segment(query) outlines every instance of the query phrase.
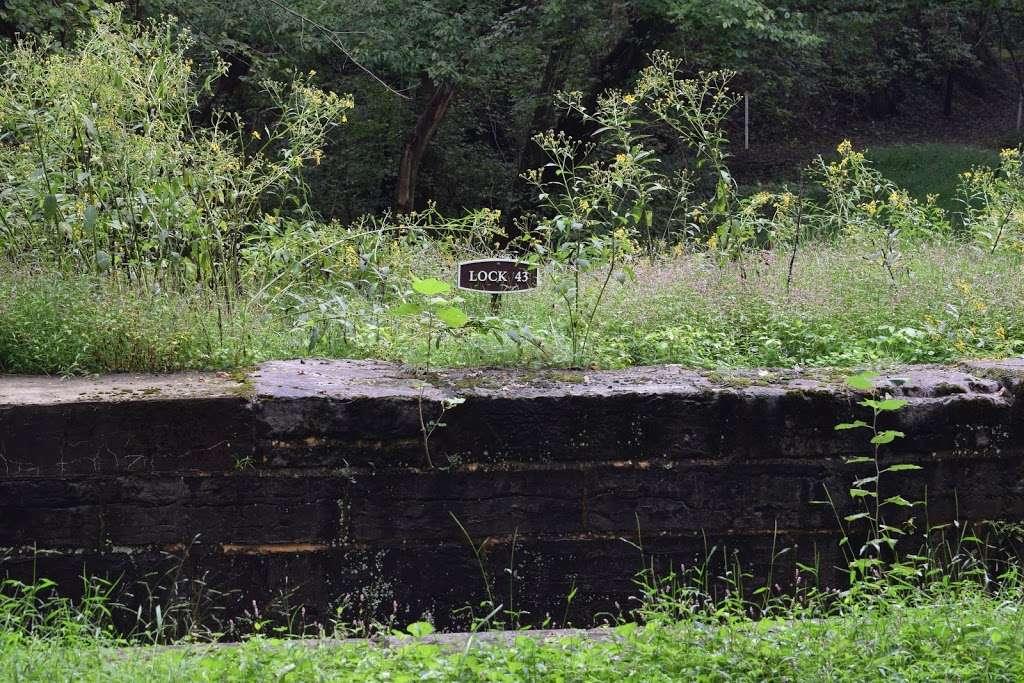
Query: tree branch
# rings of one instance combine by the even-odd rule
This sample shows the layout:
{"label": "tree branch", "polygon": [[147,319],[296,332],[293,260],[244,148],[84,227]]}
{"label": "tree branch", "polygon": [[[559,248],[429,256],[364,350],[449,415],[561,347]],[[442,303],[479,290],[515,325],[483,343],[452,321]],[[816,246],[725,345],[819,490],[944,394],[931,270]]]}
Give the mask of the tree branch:
{"label": "tree branch", "polygon": [[340,51],[357,67],[390,92],[404,99],[412,99],[407,95],[395,89],[356,59],[352,54],[337,38],[337,32],[313,20],[301,13],[285,5],[278,0],[264,0],[323,33],[330,43]]}

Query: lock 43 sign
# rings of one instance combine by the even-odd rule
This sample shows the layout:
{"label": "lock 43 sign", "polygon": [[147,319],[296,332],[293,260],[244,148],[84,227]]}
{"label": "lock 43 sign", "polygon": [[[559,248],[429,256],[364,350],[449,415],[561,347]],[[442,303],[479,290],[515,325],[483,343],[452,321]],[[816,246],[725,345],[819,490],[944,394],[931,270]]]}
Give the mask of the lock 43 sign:
{"label": "lock 43 sign", "polygon": [[458,272],[458,285],[460,289],[498,294],[524,291],[536,288],[538,284],[538,273],[536,268],[527,263],[511,259],[485,259],[459,263]]}

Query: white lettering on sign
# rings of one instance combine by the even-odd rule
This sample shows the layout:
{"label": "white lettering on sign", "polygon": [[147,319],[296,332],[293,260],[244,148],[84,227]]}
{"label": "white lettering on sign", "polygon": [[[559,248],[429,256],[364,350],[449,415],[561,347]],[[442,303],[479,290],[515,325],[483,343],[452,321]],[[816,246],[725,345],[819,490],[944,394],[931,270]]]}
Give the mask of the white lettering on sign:
{"label": "white lettering on sign", "polygon": [[504,283],[508,282],[508,276],[510,274],[506,271],[469,271],[469,282],[485,282]]}
{"label": "white lettering on sign", "polygon": [[527,291],[538,287],[538,273],[535,265],[512,259],[497,258],[463,262],[458,266],[458,287],[467,290],[500,294]]}

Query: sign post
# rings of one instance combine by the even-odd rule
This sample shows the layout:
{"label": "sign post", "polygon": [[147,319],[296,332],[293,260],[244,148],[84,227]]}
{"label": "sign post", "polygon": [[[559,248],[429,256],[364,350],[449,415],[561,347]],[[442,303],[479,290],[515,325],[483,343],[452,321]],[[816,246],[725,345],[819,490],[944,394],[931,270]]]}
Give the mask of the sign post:
{"label": "sign post", "polygon": [[463,290],[490,293],[492,297],[492,308],[496,313],[499,308],[502,294],[528,291],[537,287],[539,280],[537,268],[528,263],[511,259],[481,259],[472,261],[461,262],[458,267],[458,288]]}

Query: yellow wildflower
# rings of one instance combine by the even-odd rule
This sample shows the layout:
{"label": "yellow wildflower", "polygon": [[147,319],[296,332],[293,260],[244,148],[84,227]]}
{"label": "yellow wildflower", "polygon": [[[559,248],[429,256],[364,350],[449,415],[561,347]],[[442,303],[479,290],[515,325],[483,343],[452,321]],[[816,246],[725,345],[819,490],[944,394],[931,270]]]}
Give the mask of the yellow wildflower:
{"label": "yellow wildflower", "polygon": [[257,140],[261,140],[262,139],[261,135],[258,130],[254,129],[252,132],[252,137]]}
{"label": "yellow wildflower", "polygon": [[795,198],[793,194],[787,191],[781,195],[775,205],[776,210],[786,212],[792,205]]}
{"label": "yellow wildflower", "polygon": [[845,139],[837,146],[836,151],[840,154],[844,156],[849,155],[852,151],[853,147],[851,141],[847,139]]}
{"label": "yellow wildflower", "polygon": [[627,160],[628,156],[622,153],[620,153],[616,155],[616,162],[619,163],[625,163]]}
{"label": "yellow wildflower", "polygon": [[630,94],[628,94],[623,97],[623,101],[628,105],[633,105],[636,101],[636,97]]}

